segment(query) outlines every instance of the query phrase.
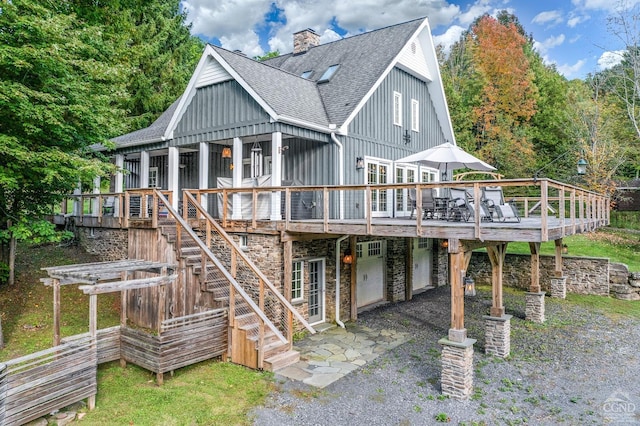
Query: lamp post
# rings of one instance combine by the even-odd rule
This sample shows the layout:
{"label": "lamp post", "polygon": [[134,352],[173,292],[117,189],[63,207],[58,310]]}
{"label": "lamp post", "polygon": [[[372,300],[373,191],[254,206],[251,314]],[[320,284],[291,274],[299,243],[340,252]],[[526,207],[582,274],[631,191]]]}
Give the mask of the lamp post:
{"label": "lamp post", "polygon": [[[535,172],[533,178],[536,182],[540,173],[549,166],[556,163],[559,160],[563,158],[573,151],[567,151],[562,154],[558,156],[548,163],[546,164]],[[577,174],[582,175],[586,174],[586,169],[588,164],[586,160],[581,157],[577,163]]]}

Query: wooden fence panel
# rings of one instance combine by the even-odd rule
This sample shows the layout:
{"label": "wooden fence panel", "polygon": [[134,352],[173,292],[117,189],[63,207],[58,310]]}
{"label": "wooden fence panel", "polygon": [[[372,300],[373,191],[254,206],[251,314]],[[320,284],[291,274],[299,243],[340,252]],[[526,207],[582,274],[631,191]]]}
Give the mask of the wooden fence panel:
{"label": "wooden fence panel", "polygon": [[226,310],[219,309],[163,321],[160,335],[154,335],[137,329],[125,328],[121,329],[121,349],[123,358],[127,361],[142,367],[155,373],[163,373],[225,354],[227,350],[228,332],[228,319]]}
{"label": "wooden fence panel", "polygon": [[[100,364],[121,359],[120,358],[120,326],[111,327],[97,330],[97,362]],[[63,343],[74,341],[78,339],[88,337],[90,333],[81,334],[64,338],[60,341]]]}
{"label": "wooden fence panel", "polygon": [[6,362],[6,396],[3,401],[0,411],[4,409],[4,420],[2,424],[23,424],[54,411],[94,395],[97,391],[97,349],[90,336],[84,336],[52,348]]}

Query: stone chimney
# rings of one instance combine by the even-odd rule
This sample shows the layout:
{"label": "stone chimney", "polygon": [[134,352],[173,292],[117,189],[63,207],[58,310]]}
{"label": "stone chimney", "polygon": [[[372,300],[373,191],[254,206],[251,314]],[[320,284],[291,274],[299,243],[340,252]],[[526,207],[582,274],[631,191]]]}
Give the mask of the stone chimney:
{"label": "stone chimney", "polygon": [[320,37],[313,29],[307,29],[294,33],[294,41],[293,54],[299,54],[304,53],[312,47],[320,45]]}

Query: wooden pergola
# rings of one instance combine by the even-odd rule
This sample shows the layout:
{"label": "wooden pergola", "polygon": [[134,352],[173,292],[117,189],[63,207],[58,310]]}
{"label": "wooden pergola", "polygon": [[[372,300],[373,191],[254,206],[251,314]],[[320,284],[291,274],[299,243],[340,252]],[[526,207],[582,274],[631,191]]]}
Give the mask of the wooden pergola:
{"label": "wooden pergola", "polygon": [[[106,293],[121,292],[122,298],[121,326],[126,325],[127,300],[126,293],[130,290],[160,286],[163,290],[165,285],[172,283],[178,277],[173,271],[177,268],[170,264],[140,260],[122,260],[118,261],[78,264],[41,268],[48,273],[49,277],[41,280],[46,284],[53,287],[53,326],[54,330],[53,345],[59,345],[61,340],[60,329],[60,285],[80,284],[79,289],[89,296],[89,331],[92,337],[96,338],[97,328],[97,295]],[[132,275],[138,271],[154,275],[143,278],[131,279]],[[159,320],[164,319],[164,311],[161,307],[158,311]],[[160,296],[162,300],[165,292],[160,290]],[[160,300],[160,307],[164,306],[164,301]]]}

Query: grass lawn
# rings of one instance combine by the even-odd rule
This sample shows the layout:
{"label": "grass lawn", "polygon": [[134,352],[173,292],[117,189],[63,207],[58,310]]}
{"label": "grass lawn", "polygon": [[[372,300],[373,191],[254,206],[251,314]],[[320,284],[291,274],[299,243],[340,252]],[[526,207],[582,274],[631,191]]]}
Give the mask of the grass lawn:
{"label": "grass lawn", "polygon": [[[597,231],[598,232],[574,235],[563,239],[563,243],[567,245],[568,251],[567,255],[604,258],[610,258],[612,262],[624,263],[628,265],[630,271],[640,271],[640,233],[626,230],[602,228]],[[512,242],[507,245],[507,253],[526,254],[530,254],[529,243]],[[555,252],[555,243],[552,241],[541,244],[541,254],[553,255]]]}
{"label": "grass lawn", "polygon": [[[218,360],[211,360],[177,370],[173,377],[165,373],[163,386],[156,386],[153,373],[130,364],[123,370],[117,362],[100,365],[98,371],[98,391],[95,410],[86,413],[80,422],[89,425],[249,425],[248,410],[262,403],[273,387],[272,375]],[[94,257],[75,247],[35,247],[19,246],[17,260],[17,281],[14,286],[0,285],[0,305],[5,346],[0,352],[0,362],[52,347],[53,338],[52,317],[52,289],[43,285],[38,279],[47,275],[40,267],[98,261]],[[67,337],[88,331],[89,297],[80,292],[75,285],[61,286],[61,335]],[[104,328],[119,324],[120,294],[98,295],[98,328]]]}

